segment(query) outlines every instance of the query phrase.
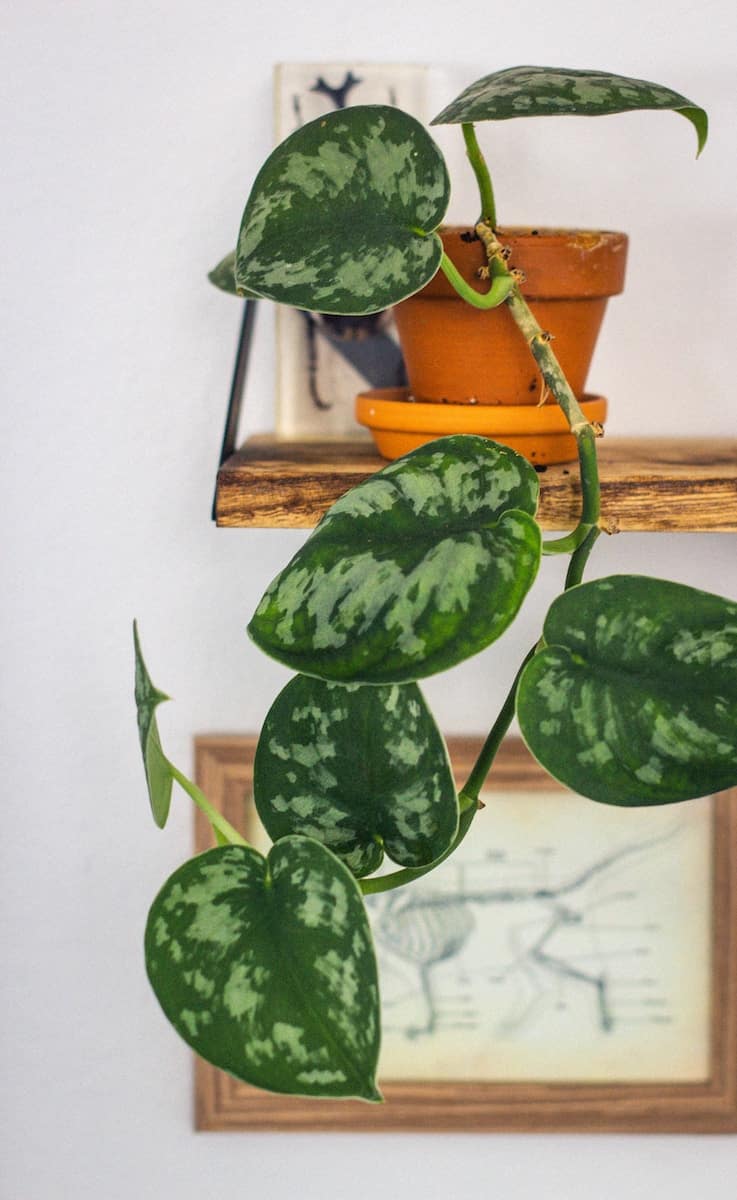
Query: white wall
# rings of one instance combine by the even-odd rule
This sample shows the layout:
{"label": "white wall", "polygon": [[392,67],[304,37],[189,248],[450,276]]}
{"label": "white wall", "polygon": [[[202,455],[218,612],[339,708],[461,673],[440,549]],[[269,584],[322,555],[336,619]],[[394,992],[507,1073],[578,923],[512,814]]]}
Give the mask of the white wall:
{"label": "white wall", "polygon": [[[263,588],[301,541],[299,533],[215,531],[208,515],[239,306],[208,287],[203,274],[233,242],[246,190],[271,140],[270,69],[275,59],[397,59],[453,63],[460,85],[491,69],[523,62],[602,67],[666,82],[710,108],[713,133],[703,160],[695,164],[693,130],[672,114],[642,114],[598,122],[510,123],[484,136],[496,165],[498,199],[506,219],[622,227],[632,234],[628,301],[615,302],[592,378],[613,401],[612,432],[737,433],[733,367],[735,312],[734,176],[736,28],[732,0],[516,3],[470,0],[457,10],[433,0],[374,0],[373,4],[167,0],[6,0],[3,232],[7,246],[0,298],[5,361],[2,430],[4,761],[3,913],[4,1185],[6,1200],[193,1199],[266,1187],[274,1199],[394,1196],[408,1185],[426,1197],[493,1194],[520,1198],[733,1196],[736,1157],[733,1139],[557,1137],[306,1137],[194,1135],[191,1129],[189,1055],[164,1022],[144,977],[140,940],[148,902],[189,848],[190,814],[183,798],[163,836],[149,822],[132,709],[130,621],[137,614],[154,679],[177,699],[160,716],[164,744],[186,769],[193,732],[256,729],[286,674],[251,647],[242,630]],[[479,730],[492,714],[553,590],[560,564],[546,562],[543,583],[502,645],[426,688],[447,730]],[[737,596],[734,544],[727,537],[630,537],[601,546],[591,572],[642,568]],[[272,402],[271,321],[265,314],[248,391],[251,427],[269,428]]]}

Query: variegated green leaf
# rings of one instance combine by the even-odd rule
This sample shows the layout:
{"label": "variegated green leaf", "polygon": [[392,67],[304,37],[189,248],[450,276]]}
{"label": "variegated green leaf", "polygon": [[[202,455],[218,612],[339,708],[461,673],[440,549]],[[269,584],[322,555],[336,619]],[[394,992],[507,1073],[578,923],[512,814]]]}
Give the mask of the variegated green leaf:
{"label": "variegated green leaf", "polygon": [[170,806],[172,786],[172,778],[170,765],[162,750],[155,714],[156,706],[170,698],[153,685],[142,655],[137,626],[134,621],[135,677],[135,696],[139,735],[152,813],[156,824],[162,829],[166,823]]}
{"label": "variegated green leaf", "polygon": [[385,853],[401,866],[420,867],[440,857],[452,843],[458,828],[458,800],[444,741],[416,684],[381,686],[341,685],[299,675],[286,686],[270,709],[261,733],[254,765],[254,796],[257,810],[269,835],[275,840],[295,832],[320,840],[359,877],[376,871]]}
{"label": "variegated green leaf", "polygon": [[526,667],[518,688],[517,711],[523,736],[535,756],[552,775],[576,791],[595,800],[622,805],[662,804],[709,794],[737,784],[737,604],[690,587],[640,576],[615,576],[580,585],[561,596],[551,606],[543,629],[546,646]]}
{"label": "variegated green leaf", "polygon": [[221,260],[208,274],[208,279],[218,288],[228,293],[250,299],[259,299],[258,294],[244,287],[236,288],[235,277],[235,251],[232,251]]}
{"label": "variegated green leaf", "polygon": [[418,121],[394,107],[358,106],[332,112],[298,129],[276,148],[259,172],[245,209],[237,247],[236,283],[269,298],[297,307],[329,313],[366,314],[386,308],[420,289],[437,272],[442,254],[440,238],[433,232],[442,220],[449,200],[449,183],[444,160],[436,145]]}
{"label": "variegated green leaf", "polygon": [[299,672],[337,681],[377,683],[402,682],[425,677],[462,661],[497,639],[513,620],[538,570],[541,534],[534,518],[538,495],[538,478],[530,463],[510,449],[479,437],[462,435],[438,439],[393,462],[336,502],[289,564],[269,587],[249,626],[249,634],[263,650]]}
{"label": "variegated green leaf", "polygon": [[707,139],[708,119],[705,111],[677,92],[652,82],[596,71],[534,66],[520,66],[499,71],[483,77],[468,87],[433,120],[431,124],[446,124],[549,115],[577,115],[596,116],[635,110],[654,109],[674,110],[688,119],[696,129],[699,154]]}
{"label": "variegated green leaf", "polygon": [[306,1095],[381,1099],[374,1080],[380,1037],[376,965],[370,932],[359,888],[349,871],[317,841],[290,836],[273,847],[267,860],[250,847],[234,846],[213,849],[185,863],[167,881],[151,907],[145,935],[146,964],[150,980],[165,1013],[183,1039],[203,1058],[238,1078],[268,1091]]}

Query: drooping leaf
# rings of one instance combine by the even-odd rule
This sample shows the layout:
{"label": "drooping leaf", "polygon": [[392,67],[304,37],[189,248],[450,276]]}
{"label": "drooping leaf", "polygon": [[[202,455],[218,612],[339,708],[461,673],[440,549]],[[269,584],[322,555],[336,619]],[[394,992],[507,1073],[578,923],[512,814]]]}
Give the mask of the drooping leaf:
{"label": "drooping leaf", "polygon": [[590,799],[621,805],[663,804],[713,793],[737,783],[737,603],[676,583],[639,576],[615,576],[580,585],[561,596],[551,606],[543,629],[546,646],[525,668],[517,694],[517,712],[522,733],[535,758],[558,780]]}
{"label": "drooping leaf", "polygon": [[236,283],[268,298],[297,307],[329,313],[366,314],[384,309],[420,289],[437,272],[442,254],[440,238],[433,233],[444,216],[449,197],[448,175],[440,150],[417,120],[395,108],[373,104],[333,111],[299,128],[275,149],[258,174],[244,212],[236,254]]}
{"label": "drooping leaf", "polygon": [[290,681],[274,703],[262,729],[254,764],[254,796],[259,816],[273,841],[293,833],[311,836],[329,847],[359,877],[378,870],[385,852],[401,866],[418,867],[438,859],[451,845],[458,828],[458,799],[444,741],[416,684],[382,686],[340,685],[300,675]]}
{"label": "drooping leaf", "polygon": [[380,1035],[376,965],[371,937],[360,891],[349,871],[324,847],[308,838],[289,837],[275,845],[266,859],[249,847],[233,846],[213,849],[185,863],[167,881],[151,907],[145,935],[146,964],[150,980],[164,1012],[182,1038],[203,1058],[242,1080],[273,1092],[380,1100],[374,1080]]}
{"label": "drooping leaf", "polygon": [[636,110],[664,109],[679,112],[693,124],[697,134],[699,154],[707,141],[708,119],[705,111],[677,92],[652,82],[596,71],[534,66],[520,66],[499,71],[483,77],[468,87],[433,120],[430,124],[447,124],[550,115],[577,115],[596,116]]}
{"label": "drooping leaf", "polygon": [[208,279],[218,288],[230,294],[250,299],[259,299],[258,294],[244,287],[236,288],[235,275],[235,262],[236,254],[233,250],[221,260],[208,274]]}
{"label": "drooping leaf", "polygon": [[476,436],[453,436],[433,441],[388,465],[333,504],[299,552],[269,587],[248,628],[252,639],[268,654],[302,673],[343,682],[389,683],[411,681],[445,669],[478,652],[501,635],[514,618],[536,574],[540,557],[540,531],[534,519],[538,495],[537,475],[531,465],[511,449]]}
{"label": "drooping leaf", "polygon": [[137,626],[134,621],[135,677],[135,696],[139,735],[152,813],[156,823],[161,829],[165,826],[170,806],[172,786],[171,767],[162,750],[155,714],[156,706],[170,698],[153,685],[142,655]]}

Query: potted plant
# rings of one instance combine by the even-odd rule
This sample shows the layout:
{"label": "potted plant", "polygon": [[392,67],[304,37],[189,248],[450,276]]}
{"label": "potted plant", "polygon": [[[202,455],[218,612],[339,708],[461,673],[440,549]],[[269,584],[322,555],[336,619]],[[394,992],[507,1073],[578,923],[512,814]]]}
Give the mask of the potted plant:
{"label": "potted plant", "polygon": [[[244,841],[162,751],[154,711],[165,696],[153,686],[135,633],[136,687],[140,739],[154,819],[163,827],[176,781],[210,818],[219,845],[184,864],[167,881],[152,905],[146,932],[147,972],[164,1011],[183,1038],[208,1061],[259,1087],[305,1095],[380,1098],[375,1079],[380,1023],[376,967],[363,898],[406,885],[450,856],[470,831],[484,781],[514,713],[531,752],[555,778],[596,802],[625,806],[669,804],[720,790],[737,782],[737,603],[665,580],[625,574],[583,583],[584,568],[600,532],[596,435],[525,300],[488,211],[488,176],[465,129],[482,193],[482,218],[474,229],[487,257],[488,290],[470,296],[435,232],[446,208],[448,181],[438,152],[416,122],[390,108],[341,111],[297,132],[265,163],[246,207],[235,268],[239,288],[314,309],[368,312],[398,302],[425,285],[439,268],[474,306],[507,305],[569,426],[580,461],[582,506],[575,530],[546,542],[536,521],[539,476],[527,460],[510,447],[474,435],[441,437],[394,461],[336,502],[265,594],[248,628],[256,644],[297,672],[267,714],[256,754],[254,788],[258,812],[274,843],[266,858]],[[444,744],[416,681],[460,662],[490,644],[509,627],[535,579],[542,554],[570,555],[564,591],[553,603],[461,792],[456,794]],[[672,107],[686,114],[705,140],[706,114],[673,92],[611,77],[525,68],[530,90],[505,93],[517,112],[554,104],[562,80],[598,112],[631,107]],[[468,125],[491,85],[485,79],[450,108]],[[376,874],[386,854],[397,866],[387,874]]]}
{"label": "potted plant", "polygon": [[[468,87],[431,124],[460,124],[479,190],[480,216],[474,228],[443,227],[450,189],[444,158],[421,125],[395,109],[375,105],[326,115],[287,138],[268,160],[255,183],[241,229],[237,255],[229,255],[209,277],[219,286],[303,307],[317,301],[324,312],[375,312],[377,302],[393,304],[409,379],[409,389],[385,389],[363,394],[357,401],[357,419],[371,428],[381,454],[391,458],[443,433],[474,432],[497,437],[540,465],[576,458],[576,449],[541,364],[530,358],[528,347],[535,328],[555,340],[556,357],[588,421],[604,423],[606,400],[585,395],[586,377],[608,299],[623,289],[627,236],[609,231],[499,228],[491,177],[476,136],[475,122],[545,115],[601,115],[638,109],[666,108],[682,113],[696,126],[699,152],[707,136],[706,114],[685,97],[661,85],[602,73],[522,66],[487,76]],[[351,176],[330,192],[329,146]],[[392,144],[402,148],[395,160],[381,162],[375,148]],[[307,256],[290,242],[297,211]],[[297,160],[310,175],[305,184],[288,173]],[[261,244],[261,215],[270,212],[265,244]],[[311,203],[320,180],[327,182],[320,204]],[[394,176],[387,186],[382,171]]]}

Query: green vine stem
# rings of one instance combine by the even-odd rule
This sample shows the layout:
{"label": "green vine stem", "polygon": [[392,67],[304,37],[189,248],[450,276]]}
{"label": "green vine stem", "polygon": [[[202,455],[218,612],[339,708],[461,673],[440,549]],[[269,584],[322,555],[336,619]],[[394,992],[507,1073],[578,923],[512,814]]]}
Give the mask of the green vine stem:
{"label": "green vine stem", "polygon": [[251,846],[241,835],[209,802],[202,791],[170,762],[168,764],[172,777],[190,797],[208,819],[219,844],[232,844],[246,846]]}
{"label": "green vine stem", "polygon": [[449,257],[444,251],[440,263],[440,268],[456,292],[469,304],[478,309],[487,310],[497,307],[509,297],[514,287],[515,281],[512,275],[507,272],[497,275],[493,278],[488,293],[479,293],[468,284]]}
{"label": "green vine stem", "polygon": [[[520,678],[527,664],[544,644],[541,638],[527,654],[521,663],[503,706],[481,750],[470,775],[460,794],[462,812],[469,807],[476,808],[479,795],[515,713],[516,694]],[[573,552],[564,585],[566,591],[580,583],[588,558],[601,531],[596,527],[592,527]]]}
{"label": "green vine stem", "polygon": [[[543,547],[548,553],[572,553],[565,583],[565,591],[581,582],[588,558],[599,535],[600,493],[595,438],[602,432],[587,421],[550,346],[550,337],[543,331],[520,292],[517,277],[507,268],[502,247],[488,223],[480,222],[475,230],[485,247],[492,277],[492,291],[499,282],[509,282],[506,300],[515,321],[525,337],[548,387],[563,411],[577,443],[582,495],[581,515],[575,530],[564,537],[545,543]],[[458,832],[451,846],[440,858],[422,868],[406,868],[383,876],[359,881],[363,895],[376,894],[398,888],[432,871],[454,853],[467,834],[479,805],[479,794],[514,716],[517,689],[522,672],[541,644],[537,643],[528,653],[521,664],[509,692],[459,797],[461,812]],[[453,264],[443,255],[441,266],[446,276],[462,297],[477,307],[494,307],[467,285]]]}
{"label": "green vine stem", "polygon": [[600,528],[592,527],[579,547],[574,551],[569,564],[564,589],[566,591],[579,584],[582,580],[585,567],[592,549],[601,532]]}
{"label": "green vine stem", "polygon": [[474,123],[462,123],[462,130],[468,158],[475,174],[479,189],[482,209],[480,221],[486,222],[493,230],[496,226],[496,211],[493,187],[489,170],[477,140]]}
{"label": "green vine stem", "polygon": [[[585,543],[590,530],[598,527],[600,518],[600,491],[595,440],[603,431],[600,426],[588,422],[550,346],[551,336],[543,330],[521,294],[519,274],[508,268],[504,248],[496,236],[496,213],[489,169],[477,140],[473,123],[464,123],[462,127],[468,157],[477,181],[483,214],[474,230],[484,246],[492,282],[492,289],[504,279],[512,281],[506,300],[509,310],[524,337],[548,388],[564,413],[577,444],[582,495],[582,509],[577,528],[570,535],[543,543],[543,553],[576,553]],[[452,285],[457,286],[447,270],[443,268]],[[456,290],[467,299],[465,291]]]}
{"label": "green vine stem", "polygon": [[550,345],[551,335],[543,330],[521,293],[518,280],[506,265],[504,250],[493,229],[483,222],[479,222],[474,230],[484,246],[489,264],[493,264],[495,276],[499,279],[504,271],[514,282],[506,301],[512,316],[525,339],[547,386],[564,414],[577,444],[582,498],[582,507],[577,529],[563,539],[553,540],[543,544],[543,552],[550,553],[576,551],[585,540],[590,530],[598,527],[600,518],[600,489],[595,439],[603,432],[600,426],[587,420]]}
{"label": "green vine stem", "polygon": [[[581,582],[586,563],[599,534],[600,493],[596,452],[596,437],[601,431],[587,421],[549,344],[551,339],[542,329],[520,293],[517,276],[507,268],[502,248],[489,224],[480,221],[475,230],[486,250],[492,281],[491,293],[498,283],[508,283],[506,301],[539,366],[545,382],[562,409],[577,443],[582,495],[581,515],[575,530],[566,536],[543,544],[543,549],[550,553],[572,553],[565,583],[565,591]],[[377,894],[403,886],[433,870],[454,853],[467,834],[479,805],[478,797],[514,716],[517,688],[522,672],[541,644],[537,643],[525,657],[467,781],[459,795],[461,814],[458,832],[451,846],[440,858],[422,868],[407,868],[382,876],[359,881],[363,895]],[[446,276],[462,297],[478,308],[486,308],[495,306],[468,286],[444,253],[441,266]]]}
{"label": "green vine stem", "polygon": [[420,868],[405,868],[387,875],[358,880],[363,895],[371,895],[393,890],[409,883],[433,870],[454,853],[467,834],[476,811],[476,806],[472,806],[461,811],[458,831],[453,842],[446,852],[432,863]]}
{"label": "green vine stem", "polygon": [[520,665],[504,704],[487,737],[469,777],[460,794],[462,804],[477,805],[480,792],[487,777],[502,741],[508,730],[514,716],[517,687],[524,668],[537,651],[537,643],[527,654]]}

